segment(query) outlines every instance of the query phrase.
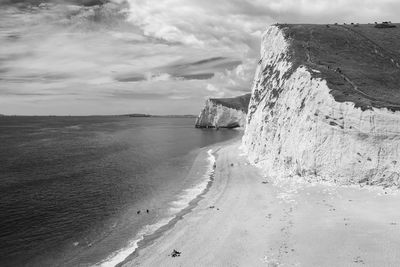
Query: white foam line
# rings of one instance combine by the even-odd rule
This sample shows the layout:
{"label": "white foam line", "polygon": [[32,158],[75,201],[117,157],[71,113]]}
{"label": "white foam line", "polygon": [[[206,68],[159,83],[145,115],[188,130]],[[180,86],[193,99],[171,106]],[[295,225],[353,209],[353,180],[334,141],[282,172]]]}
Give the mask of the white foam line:
{"label": "white foam line", "polygon": [[178,213],[190,205],[188,204],[203,192],[206,188],[210,180],[210,176],[213,172],[215,161],[215,157],[212,153],[212,148],[207,151],[209,162],[206,173],[202,176],[203,180],[198,184],[191,188],[184,190],[184,193],[175,201],[170,204],[174,207],[169,208],[170,216],[154,224],[144,226],[142,230],[137,234],[137,238],[132,241],[125,247],[115,252],[108,257],[104,260],[94,265],[94,266],[99,267],[109,267],[114,266],[122,262],[130,255],[135,252],[138,247],[138,243],[143,240],[145,236],[152,234],[162,227],[168,224],[175,216]]}
{"label": "white foam line", "polygon": [[103,267],[109,267],[114,266],[122,262],[138,248],[138,243],[144,239],[144,236],[154,233],[155,231],[163,226],[167,225],[173,218],[174,217],[170,217],[162,220],[155,224],[150,225],[146,225],[138,234],[138,238],[132,241],[129,245],[122,249],[114,253],[106,259],[103,261],[94,265],[94,266]]}
{"label": "white foam line", "polygon": [[208,155],[208,158],[207,158],[209,162],[206,173],[202,176],[202,181],[193,187],[185,190],[184,191],[179,197],[178,200],[174,201],[170,204],[173,206],[169,209],[170,213],[176,213],[188,207],[190,202],[203,192],[206,188],[210,179],[210,175],[212,174],[213,168],[215,162],[215,158],[213,154],[212,153],[212,149],[211,149],[207,151]]}

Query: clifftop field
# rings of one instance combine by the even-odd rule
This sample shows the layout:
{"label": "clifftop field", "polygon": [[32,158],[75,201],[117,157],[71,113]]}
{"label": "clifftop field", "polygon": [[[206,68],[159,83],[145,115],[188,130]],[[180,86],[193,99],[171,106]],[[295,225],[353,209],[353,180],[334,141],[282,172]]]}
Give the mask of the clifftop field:
{"label": "clifftop field", "polygon": [[394,24],[395,28],[375,28],[375,24],[335,25],[293,25],[281,24],[277,27],[283,30],[292,46],[292,52],[293,71],[300,65],[304,65],[315,71],[314,76],[325,79],[336,101],[342,102],[347,101],[354,102],[356,106],[365,109],[373,107],[385,107],[392,110],[400,110],[400,24]]}
{"label": "clifftop field", "polygon": [[209,100],[217,104],[220,104],[226,107],[238,110],[243,110],[246,114],[248,110],[248,106],[251,94],[245,94],[245,95],[229,98],[212,98]]}

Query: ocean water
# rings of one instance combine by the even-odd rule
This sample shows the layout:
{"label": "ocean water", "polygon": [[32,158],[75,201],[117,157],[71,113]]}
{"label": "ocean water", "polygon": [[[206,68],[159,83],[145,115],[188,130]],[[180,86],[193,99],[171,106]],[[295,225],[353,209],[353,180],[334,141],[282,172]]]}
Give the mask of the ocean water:
{"label": "ocean water", "polygon": [[148,235],[167,223],[207,186],[207,174],[212,163],[211,145],[237,137],[240,132],[232,130],[203,130],[193,128],[194,120],[190,118],[141,118],[119,117],[0,117],[0,266],[113,266],[133,252],[144,235]]}

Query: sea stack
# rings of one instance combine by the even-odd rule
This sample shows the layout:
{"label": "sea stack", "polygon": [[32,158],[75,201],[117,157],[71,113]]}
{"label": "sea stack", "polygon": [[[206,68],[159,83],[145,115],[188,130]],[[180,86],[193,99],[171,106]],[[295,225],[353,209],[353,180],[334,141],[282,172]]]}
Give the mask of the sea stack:
{"label": "sea stack", "polygon": [[264,174],[272,178],[287,178],[291,176],[301,176],[311,180],[325,180],[345,184],[354,183],[377,184],[387,186],[399,186],[400,168],[400,28],[377,29],[372,25],[346,26],[332,25],[274,25],[267,28],[262,37],[261,56],[255,75],[247,118],[247,123],[243,140],[243,147],[248,154],[250,161],[262,168]]}
{"label": "sea stack", "polygon": [[195,124],[196,128],[229,128],[244,127],[246,122],[246,116],[248,108],[250,98],[250,94],[244,95],[232,98],[211,98],[207,100],[204,107],[200,113],[197,119]]}

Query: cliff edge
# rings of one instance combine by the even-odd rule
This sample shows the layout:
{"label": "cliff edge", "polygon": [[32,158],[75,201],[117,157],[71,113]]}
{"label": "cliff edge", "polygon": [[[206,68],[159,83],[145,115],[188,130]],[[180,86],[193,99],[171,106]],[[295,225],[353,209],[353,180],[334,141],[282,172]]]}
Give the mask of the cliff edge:
{"label": "cliff edge", "polygon": [[379,30],[372,25],[275,25],[267,28],[262,38],[261,55],[253,83],[245,133],[243,139],[243,147],[248,154],[250,161],[261,167],[266,175],[276,179],[292,176],[301,176],[310,179],[327,180],[345,184],[350,183],[378,184],[386,186],[400,186],[400,27]]}
{"label": "cliff edge", "polygon": [[250,94],[245,95],[232,98],[211,98],[207,100],[204,107],[200,113],[197,119],[195,124],[196,128],[229,128],[244,127],[246,122],[246,116],[250,99]]}

